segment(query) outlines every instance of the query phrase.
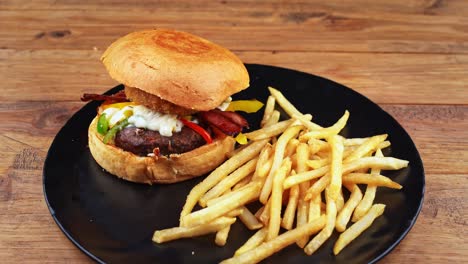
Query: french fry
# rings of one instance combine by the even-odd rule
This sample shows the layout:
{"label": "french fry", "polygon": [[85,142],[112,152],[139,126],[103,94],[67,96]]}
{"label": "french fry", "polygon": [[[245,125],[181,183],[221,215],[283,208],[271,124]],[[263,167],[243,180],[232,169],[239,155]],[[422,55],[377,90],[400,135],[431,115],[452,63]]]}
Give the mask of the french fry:
{"label": "french fry", "polygon": [[225,216],[230,217],[236,217],[241,215],[244,211],[244,208],[246,207],[241,207],[237,208],[225,214]]}
{"label": "french fry", "polygon": [[283,218],[280,226],[286,229],[289,230],[292,228],[295,217],[299,196],[299,187],[300,186],[296,185],[290,189],[290,193],[288,201],[286,208],[284,212]]}
{"label": "french fry", "polygon": [[186,201],[181,212],[180,221],[182,223],[184,217],[190,213],[193,209],[197,203],[200,198],[211,188],[215,185],[230,173],[248,161],[254,158],[258,154],[268,141],[269,140],[263,140],[254,142],[240,152],[223,163],[212,172],[200,183],[193,187],[186,199]]}
{"label": "french fry", "polygon": [[282,201],[283,189],[283,182],[286,176],[291,170],[291,162],[289,158],[285,158],[280,167],[274,174],[273,177],[270,212],[270,217],[268,227],[268,231],[266,241],[272,240],[274,238],[278,236],[280,230],[281,216]]}
{"label": "french fry", "polygon": [[262,184],[258,182],[250,182],[246,184],[237,189],[229,190],[222,195],[218,197],[208,200],[206,204],[209,207],[214,205],[223,201],[232,199],[233,196],[240,192],[244,192],[246,188],[250,188],[255,184]]}
{"label": "french fry", "polygon": [[310,118],[308,118],[304,115],[293,115],[292,117],[298,120],[303,125],[310,130],[319,130],[324,128],[313,122],[311,122],[312,117]]}
{"label": "french fry", "polygon": [[[330,144],[329,146],[328,142],[319,139],[311,138],[307,140],[307,144],[309,145],[310,154],[313,155],[318,152],[321,151],[328,151],[330,148]],[[304,141],[300,139],[303,137],[302,136],[300,136],[299,139],[302,143]]]}
{"label": "french fry", "polygon": [[305,236],[309,236],[316,233],[324,227],[326,222],[325,216],[322,216],[314,221],[302,226],[286,232],[280,235],[274,239],[263,243],[257,247],[250,250],[234,257],[220,262],[222,264],[232,264],[253,263],[257,263],[266,258],[272,255],[282,249],[290,245],[296,241],[300,238]]}
{"label": "french fry", "polygon": [[336,201],[341,190],[342,178],[342,171],[343,153],[344,147],[342,138],[337,135],[329,137],[328,141],[331,147],[331,154],[330,177],[330,183],[329,188],[327,194],[329,194],[331,199]]}
{"label": "french fry", "polygon": [[310,199],[309,206],[308,216],[308,220],[309,222],[321,216],[321,210],[322,200],[321,195],[316,195],[314,198]]}
{"label": "french fry", "polygon": [[[304,249],[304,252],[308,255],[310,255],[316,251],[331,235],[335,227],[336,215],[337,213],[335,201],[328,198],[327,198],[326,213],[326,224],[324,228],[308,243]],[[326,193],[326,197],[331,197],[327,194]]]}
{"label": "french fry", "polygon": [[359,159],[343,165],[343,174],[346,174],[356,170],[374,168],[384,170],[398,170],[404,168],[408,166],[408,161],[395,158],[391,157],[364,157]]}
{"label": "french fry", "polygon": [[241,188],[246,185],[252,181],[253,174],[249,174],[249,175],[238,182],[237,183],[232,189],[233,191]]}
{"label": "french fry", "polygon": [[[378,186],[372,185],[367,185],[366,190],[362,199],[355,209],[353,214],[352,221],[355,222],[357,221],[365,215],[371,207],[375,198],[377,187]],[[380,174],[380,170],[378,169],[372,169],[371,171],[371,175],[376,175]],[[383,154],[380,148],[376,152],[375,156],[378,157],[383,157]]]}
{"label": "french fry", "polygon": [[203,235],[216,232],[224,228],[225,227],[230,225],[235,222],[236,218],[223,217],[214,220],[209,223],[201,225],[190,227],[177,227],[155,231],[152,240],[157,243],[161,243],[174,240],[176,239],[185,238]]}
{"label": "french fry", "polygon": [[276,110],[274,110],[271,115],[266,121],[263,127],[262,125],[262,128],[264,128],[278,123],[280,118],[280,112]]}
{"label": "french fry", "polygon": [[238,168],[222,180],[207,192],[200,198],[199,202],[201,206],[206,207],[206,202],[211,199],[218,197],[232,187],[241,180],[253,173],[256,167],[258,158],[254,158]]}
{"label": "french fry", "polygon": [[229,225],[225,227],[216,232],[215,239],[215,244],[219,246],[223,246],[226,244],[229,233],[231,226],[232,225]]}
{"label": "french fry", "polygon": [[[309,187],[309,182],[305,181],[299,185],[299,193],[297,209],[296,224],[296,228],[306,224],[308,220],[309,203],[304,200],[306,192]],[[305,143],[299,143],[299,144],[296,150],[297,154],[296,158],[297,162],[295,167],[297,172],[301,173],[307,171],[307,165],[306,163],[309,157],[309,146]],[[308,237],[306,236],[295,242],[299,247],[303,248],[308,241]]]}
{"label": "french fry", "polygon": [[314,169],[317,169],[325,166],[329,164],[330,163],[330,159],[326,158],[322,159],[312,160],[308,160],[307,162],[307,164],[310,168]]}
{"label": "french fry", "polygon": [[259,218],[260,221],[266,226],[268,225],[270,218],[270,217],[271,200],[270,198],[264,206],[264,209],[261,214]]}
{"label": "french fry", "polygon": [[291,176],[285,179],[283,186],[284,189],[288,189],[294,185],[304,182],[319,178],[326,174],[329,170],[330,166],[325,166],[318,169],[304,172]]}
{"label": "french fry", "polygon": [[235,251],[234,255],[237,256],[242,254],[257,247],[258,246],[265,240],[267,233],[267,228],[265,227],[260,229],[243,244],[240,248]]}
{"label": "french fry", "polygon": [[376,218],[383,214],[385,208],[385,204],[374,204],[371,208],[367,214],[355,223],[342,233],[340,235],[334,246],[333,251],[336,256],[339,252],[358,236],[371,225]]}
{"label": "french fry", "polygon": [[367,184],[395,189],[401,189],[402,187],[401,185],[382,175],[375,175],[364,173],[351,173],[344,176],[343,177],[343,183],[350,184],[354,183],[355,184]]}
{"label": "french fry", "polygon": [[255,180],[264,178],[267,174],[271,166],[272,160],[272,158],[270,162],[270,156],[272,156],[273,149],[271,144],[267,144],[262,150],[259,155],[254,174],[252,180]]}
{"label": "french fry", "polygon": [[247,207],[243,206],[242,208],[243,210],[241,214],[239,214],[239,218],[244,224],[248,229],[253,230],[258,229],[263,227],[263,225],[250,211]]}
{"label": "french fry", "polygon": [[339,213],[337,217],[336,224],[336,230],[340,232],[342,232],[345,230],[348,223],[353,212],[353,211],[362,198],[362,193],[360,189],[356,184],[353,184],[347,188],[351,191],[351,194],[349,198],[346,202],[342,209]]}
{"label": "french fry", "polygon": [[291,117],[296,116],[294,115],[300,116],[304,115],[299,111],[297,109],[292,103],[288,101],[280,91],[272,87],[268,87],[269,90],[271,95],[274,97],[275,97],[276,101],[287,114]]}
{"label": "french fry", "polygon": [[257,219],[260,219],[260,217],[263,212],[265,208],[265,205],[263,205],[254,213],[256,214],[254,214]]}
{"label": "french fry", "polygon": [[335,199],[337,210],[337,212],[340,212],[344,205],[344,197],[342,191],[342,189],[340,189],[336,200]]}
{"label": "french fry", "polygon": [[271,116],[273,112],[275,107],[275,103],[276,99],[272,96],[270,95],[267,100],[266,104],[265,105],[264,114],[262,119],[260,123],[260,126],[264,128],[265,124],[267,121]]}
{"label": "french fry", "polygon": [[293,138],[293,139],[290,140],[286,146],[285,150],[284,157],[289,157],[295,154],[297,146],[298,146],[299,142],[299,140]]}
{"label": "french fry", "polygon": [[307,191],[304,199],[307,201],[311,199],[312,199],[318,195],[320,195],[321,192],[325,190],[325,189],[330,183],[330,176],[331,175],[327,174],[326,175],[322,177],[314,183],[311,186]]}
{"label": "french fry", "polygon": [[344,128],[349,117],[349,112],[346,110],[343,116],[333,125],[329,127],[316,130],[310,131],[306,133],[299,138],[299,140],[304,141],[306,141],[312,138],[319,139],[321,139],[336,135]]}
{"label": "french fry", "polygon": [[379,135],[371,137],[358,147],[343,161],[346,163],[355,160],[356,160],[364,156],[371,151],[375,151],[379,144],[383,142],[389,136],[386,134],[381,134],[383,135]]}
{"label": "french fry", "polygon": [[260,194],[258,193],[260,186],[258,182],[253,182],[247,186],[243,189],[240,189],[231,193],[232,194],[230,199],[224,199],[217,203],[197,211],[191,213],[187,215],[182,219],[181,226],[185,227],[189,227],[203,224],[208,223],[234,209],[244,205],[245,204],[255,198]]}
{"label": "french fry", "polygon": [[267,177],[262,189],[259,200],[264,204],[266,203],[271,192],[273,183],[273,176],[276,171],[280,166],[283,160],[285,149],[287,144],[291,139],[296,137],[299,132],[304,127],[300,126],[291,126],[279,137],[275,147],[273,159],[273,163],[268,176]]}
{"label": "french fry", "polygon": [[268,139],[275,136],[279,135],[285,131],[294,121],[294,119],[290,119],[288,120],[282,121],[262,128],[251,132],[245,133],[244,134],[249,140],[258,141],[256,140]]}

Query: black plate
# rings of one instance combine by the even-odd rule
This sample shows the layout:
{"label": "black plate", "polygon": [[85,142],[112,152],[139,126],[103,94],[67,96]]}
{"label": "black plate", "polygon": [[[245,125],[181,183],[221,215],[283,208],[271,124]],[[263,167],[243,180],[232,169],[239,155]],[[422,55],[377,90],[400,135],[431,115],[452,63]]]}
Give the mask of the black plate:
{"label": "black plate", "polygon": [[[77,247],[96,261],[114,263],[215,263],[232,256],[235,250],[254,233],[238,222],[232,227],[226,247],[219,247],[214,244],[214,235],[179,240],[158,245],[150,241],[154,230],[177,226],[180,212],[188,192],[201,178],[175,184],[150,186],[130,183],[119,179],[105,172],[91,157],[87,144],[87,127],[96,114],[97,102],[91,102],[78,111],[57,134],[50,148],[44,165],[43,178],[45,198],[53,218],[64,233]],[[401,191],[379,188],[376,201],[387,205],[384,215],[378,218],[373,225],[347,247],[337,256],[332,255],[332,248],[337,236],[336,232],[314,255],[308,256],[294,244],[264,261],[266,263],[309,263],[317,261],[321,263],[359,263],[374,262],[385,256],[403,239],[415,222],[422,205],[425,180],[422,162],[415,146],[408,134],[393,118],[373,102],[349,88],[324,78],[292,70],[262,65],[247,65],[251,78],[251,87],[234,98],[256,98],[265,102],[268,94],[267,86],[277,87],[303,112],[313,114],[315,122],[324,126],[332,125],[348,109],[351,114],[347,125],[342,134],[347,137],[364,137],[388,132],[392,145],[383,154],[409,160],[409,168],[385,174],[404,186]],[[249,116],[250,125],[258,124],[261,113]],[[117,86],[107,93],[113,93],[123,87]]]}

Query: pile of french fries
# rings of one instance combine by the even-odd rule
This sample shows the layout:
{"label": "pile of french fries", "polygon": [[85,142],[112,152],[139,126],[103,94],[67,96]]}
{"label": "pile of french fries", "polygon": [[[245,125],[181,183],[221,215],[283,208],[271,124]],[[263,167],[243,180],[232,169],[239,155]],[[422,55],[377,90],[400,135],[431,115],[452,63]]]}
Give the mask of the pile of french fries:
{"label": "pile of french fries", "polygon": [[[376,218],[384,213],[385,204],[373,204],[377,187],[401,189],[401,185],[380,174],[381,170],[397,170],[408,166],[408,161],[390,157],[384,157],[381,150],[391,145],[385,134],[366,138],[345,138],[339,134],[346,124],[349,117],[348,111],[331,127],[323,127],[311,121],[312,115],[300,113],[284,96],[280,91],[270,87],[270,95],[266,104],[260,129],[245,134],[250,143],[233,151],[229,159],[222,164],[191,190],[181,213],[179,226],[172,228],[156,231],[153,237],[153,242],[160,243],[176,239],[216,233],[215,242],[219,247],[226,244],[231,225],[235,223],[237,218],[250,230],[258,230],[235,253],[233,257],[221,263],[257,263],[284,248],[295,243],[309,255],[313,254],[332,234],[334,230],[340,233],[332,251],[336,256],[339,252],[371,225]],[[258,204],[258,200],[262,206],[255,212],[251,212],[246,205]],[[282,108],[290,118],[280,121],[280,113],[277,108]],[[349,198],[345,200],[342,189],[349,191]],[[193,211],[198,204],[202,209]],[[358,185],[365,188],[364,195]]]}

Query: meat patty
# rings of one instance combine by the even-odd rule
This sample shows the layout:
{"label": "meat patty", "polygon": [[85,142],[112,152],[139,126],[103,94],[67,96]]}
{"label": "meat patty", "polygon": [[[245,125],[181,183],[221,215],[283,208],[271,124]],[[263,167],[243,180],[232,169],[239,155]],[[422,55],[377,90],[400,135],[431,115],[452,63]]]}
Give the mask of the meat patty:
{"label": "meat patty", "polygon": [[129,127],[125,128],[116,134],[115,141],[116,146],[140,156],[147,156],[148,153],[153,153],[153,148],[159,148],[160,155],[167,155],[175,153],[182,153],[190,151],[205,144],[204,139],[196,132],[189,128],[184,126],[180,132],[174,134],[170,137],[160,135],[159,132],[150,130],[133,127]]}

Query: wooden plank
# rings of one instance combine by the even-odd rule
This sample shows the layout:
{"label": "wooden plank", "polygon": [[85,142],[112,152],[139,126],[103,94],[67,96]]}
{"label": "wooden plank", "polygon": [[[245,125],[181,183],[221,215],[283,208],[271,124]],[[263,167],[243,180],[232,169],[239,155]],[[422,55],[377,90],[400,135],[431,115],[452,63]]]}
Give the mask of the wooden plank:
{"label": "wooden plank", "polygon": [[[244,62],[272,65],[304,71],[328,78],[352,88],[378,103],[389,104],[466,104],[468,100],[468,90],[465,85],[468,81],[468,55],[460,54],[391,54],[296,52],[267,52],[235,51]],[[118,84],[109,77],[99,58],[104,50],[90,50],[27,50],[23,51],[7,50],[0,50],[0,71],[6,76],[14,76],[14,78],[3,78],[3,91],[0,95],[0,100],[27,100],[41,101],[50,100],[51,95],[55,100],[77,100],[82,93],[87,92],[101,93]]]}
{"label": "wooden plank", "polygon": [[[347,5],[341,7],[300,3],[296,4],[257,5],[237,3],[234,7],[219,8],[209,4],[196,4],[197,8],[193,8],[167,3],[156,5],[152,8],[145,5],[129,7],[122,3],[116,6],[108,5],[104,9],[98,8],[77,10],[71,5],[59,12],[50,12],[46,10],[0,10],[0,35],[2,39],[1,47],[5,49],[90,49],[94,47],[102,49],[118,37],[132,31],[155,27],[165,27],[188,31],[202,36],[231,49],[246,51],[250,50],[303,51],[419,53],[468,53],[468,17],[461,15],[431,14],[395,11],[399,6],[384,6],[376,13],[363,10],[355,12],[354,8],[346,9]],[[133,11],[128,13],[128,7]]]}
{"label": "wooden plank", "polygon": [[466,1],[462,0],[452,0],[448,1],[432,0],[415,0],[409,1],[405,0],[383,1],[374,1],[370,5],[368,0],[341,1],[301,0],[291,0],[285,1],[277,0],[252,2],[248,0],[232,0],[220,1],[202,0],[196,1],[150,0],[146,0],[130,2],[125,0],[118,0],[78,1],[54,0],[20,1],[12,0],[5,0],[0,3],[0,7],[5,10],[53,10],[57,11],[72,10],[104,10],[123,9],[127,10],[144,9],[157,10],[161,9],[176,10],[200,10],[245,9],[270,11],[279,10],[289,10],[304,11],[304,9],[319,10],[330,10],[345,11],[355,13],[367,12],[368,13],[395,12],[409,14],[420,14],[437,15],[441,14],[450,15],[464,15],[468,5]]}

